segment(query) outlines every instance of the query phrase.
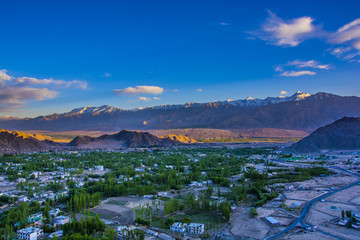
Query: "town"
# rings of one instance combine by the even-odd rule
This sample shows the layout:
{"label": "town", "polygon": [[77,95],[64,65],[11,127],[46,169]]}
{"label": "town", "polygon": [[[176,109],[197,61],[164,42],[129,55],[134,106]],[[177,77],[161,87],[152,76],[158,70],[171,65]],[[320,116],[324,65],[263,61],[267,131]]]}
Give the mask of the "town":
{"label": "town", "polygon": [[227,239],[227,235],[257,239],[284,237],[288,239],[300,239],[303,233],[319,239],[329,236],[334,238],[357,239],[360,232],[360,199],[358,194],[360,190],[360,153],[351,151],[331,152],[324,154],[307,155],[283,153],[274,148],[140,148],[113,150],[48,152],[16,155],[6,154],[0,158],[0,169],[1,233],[2,239],[125,239]]}

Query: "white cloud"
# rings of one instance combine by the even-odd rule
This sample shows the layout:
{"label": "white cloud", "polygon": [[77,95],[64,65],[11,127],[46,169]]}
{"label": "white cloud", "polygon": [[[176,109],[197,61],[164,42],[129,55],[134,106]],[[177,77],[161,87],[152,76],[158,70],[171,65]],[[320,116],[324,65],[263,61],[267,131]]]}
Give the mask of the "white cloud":
{"label": "white cloud", "polygon": [[358,18],[351,22],[347,24],[346,24],[340,28],[331,36],[330,41],[331,42],[339,44],[350,41],[360,39],[360,18]]}
{"label": "white cloud", "polygon": [[316,72],[310,71],[286,71],[282,73],[281,72],[280,76],[291,77],[297,77],[307,75],[316,75]]}
{"label": "white cloud", "polygon": [[5,81],[7,81],[11,79],[11,77],[7,74],[7,70],[3,69],[4,70],[0,70],[0,84],[4,82]]}
{"label": "white cloud", "polygon": [[161,100],[161,98],[157,97],[153,97],[154,100]]}
{"label": "white cloud", "polygon": [[111,77],[111,74],[106,72],[104,75],[106,77]]}
{"label": "white cloud", "polygon": [[174,89],[171,91],[175,92],[179,92],[179,89]]}
{"label": "white cloud", "polygon": [[293,60],[295,61],[290,61],[285,65],[290,66],[294,66],[300,68],[311,68],[322,69],[326,69],[326,70],[330,69],[330,64],[318,64],[320,63],[314,60],[305,61],[299,60]]}
{"label": "white cloud", "polygon": [[130,87],[123,89],[118,89],[112,90],[117,94],[125,94],[123,95],[130,94],[162,94],[164,90],[163,88],[156,86],[137,86],[135,87]]}
{"label": "white cloud", "polygon": [[228,26],[230,24],[226,22],[220,22],[219,25],[224,26]]}
{"label": "white cloud", "polygon": [[0,90],[0,107],[1,109],[1,105],[21,105],[30,100],[35,100],[42,101],[42,100],[55,98],[59,93],[59,92],[47,89],[47,88],[40,88],[23,87],[19,88],[13,85],[9,85],[7,86],[3,86]]}
{"label": "white cloud", "polygon": [[39,79],[31,77],[19,77],[14,79],[14,83],[20,83],[30,85],[53,85],[59,87],[68,88],[72,87],[76,88],[85,89],[87,88],[87,82],[85,81],[75,80],[69,81],[59,80],[55,80],[51,78],[47,79]]}
{"label": "white cloud", "polygon": [[151,99],[147,97],[138,97],[137,100],[140,101],[150,101]]}
{"label": "white cloud", "polygon": [[280,91],[280,95],[285,95],[289,92],[286,91]]}
{"label": "white cloud", "polygon": [[[36,100],[41,101],[57,97],[61,93],[54,89],[63,88],[68,88],[72,87],[76,88],[85,89],[87,88],[87,82],[85,81],[75,80],[71,81],[57,80],[51,78],[47,79],[41,79],[30,77],[15,77],[8,75],[6,69],[0,70],[0,109],[11,109],[21,107],[28,101]],[[46,88],[42,86],[47,86]]]}
{"label": "white cloud", "polygon": [[273,69],[277,72],[280,72],[284,70],[283,67],[279,66],[277,66]]}
{"label": "white cloud", "polygon": [[340,33],[345,31],[349,31],[348,30],[353,28],[354,27],[360,25],[360,18],[358,18],[353,21],[347,24],[346,24],[342,27],[337,30],[337,32],[341,32]]}
{"label": "white cloud", "polygon": [[[273,69],[277,72],[283,72],[279,75],[288,77],[293,76],[298,77],[296,76],[311,75],[316,75],[316,72],[312,71],[306,70],[305,69],[315,69],[328,70],[331,68],[330,64],[321,64],[318,62],[314,60],[302,61],[304,60],[292,60],[294,61],[289,61],[285,64],[277,66]],[[305,70],[299,71],[297,70],[299,69],[303,69]]]}
{"label": "white cloud", "polygon": [[354,60],[352,59],[360,55],[360,17],[351,22],[346,24],[338,29],[336,32],[331,34],[328,40],[329,43],[333,44],[342,45],[346,45],[330,49],[330,53],[341,59],[346,60]]}
{"label": "white cloud", "polygon": [[204,90],[202,89],[196,89],[196,91],[201,92]]}
{"label": "white cloud", "polygon": [[335,48],[331,48],[327,50],[330,51],[331,54],[334,55],[339,58],[345,54],[346,53],[352,50],[352,48],[350,47],[337,47]]}
{"label": "white cloud", "polygon": [[355,47],[353,48],[357,48],[355,49],[360,50],[360,38],[359,41],[354,42],[353,46]]}
{"label": "white cloud", "polygon": [[269,16],[263,24],[260,30],[251,32],[249,33],[271,44],[282,46],[288,46],[293,47],[298,45],[305,40],[309,38],[319,34],[321,31],[321,27],[313,24],[314,19],[310,17],[306,16],[292,19],[288,20],[284,20],[274,14],[270,11],[268,11]]}

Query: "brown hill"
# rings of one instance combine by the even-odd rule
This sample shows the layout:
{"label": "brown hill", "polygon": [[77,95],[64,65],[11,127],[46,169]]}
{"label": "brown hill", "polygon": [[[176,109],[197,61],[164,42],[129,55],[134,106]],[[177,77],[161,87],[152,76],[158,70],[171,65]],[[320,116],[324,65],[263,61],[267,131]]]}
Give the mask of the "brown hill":
{"label": "brown hill", "polygon": [[139,147],[162,146],[173,146],[180,143],[169,138],[159,138],[147,132],[136,131],[122,130],[121,132],[111,135],[103,135],[97,138],[87,136],[77,137],[72,140],[68,145],[71,146],[81,148],[108,148],[131,147]]}
{"label": "brown hill", "polygon": [[164,136],[159,137],[162,138],[169,138],[174,141],[176,141],[182,143],[196,143],[196,140],[193,139],[186,136],[180,135],[168,134]]}
{"label": "brown hill", "polygon": [[0,129],[0,154],[9,153],[26,153],[38,151],[45,151],[59,147],[58,145],[46,139],[43,141],[36,139],[25,133],[15,131],[11,131]]}
{"label": "brown hill", "polygon": [[295,152],[301,152],[305,153],[312,152],[317,152],[325,150],[354,150],[360,149],[360,118],[350,117],[345,117],[333,123],[318,129],[312,133],[307,137],[294,144],[290,147],[286,149],[286,151]]}
{"label": "brown hill", "polygon": [[0,132],[7,132],[12,134],[18,137],[27,138],[32,138],[36,139],[40,141],[50,140],[51,141],[53,140],[52,137],[44,135],[30,133],[20,132],[15,130],[11,131],[3,129],[0,129]]}

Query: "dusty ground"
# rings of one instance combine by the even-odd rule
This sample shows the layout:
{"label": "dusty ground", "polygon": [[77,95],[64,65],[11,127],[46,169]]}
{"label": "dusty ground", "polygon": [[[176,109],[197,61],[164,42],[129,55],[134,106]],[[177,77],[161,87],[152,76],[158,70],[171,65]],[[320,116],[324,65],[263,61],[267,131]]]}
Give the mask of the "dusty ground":
{"label": "dusty ground", "polygon": [[286,195],[286,198],[297,200],[301,200],[308,201],[317,197],[323,194],[325,194],[321,191],[302,190],[299,190],[295,191],[287,191],[283,193]]}
{"label": "dusty ground", "polygon": [[279,239],[283,240],[287,239],[285,240],[334,240],[337,239],[319,232],[312,232],[306,231],[302,229],[295,229],[284,235],[280,238]]}
{"label": "dusty ground", "polygon": [[295,185],[301,187],[305,187],[315,188],[317,189],[324,188],[339,187],[344,186],[356,181],[358,178],[354,176],[350,175],[332,175],[334,176],[313,178],[313,179],[302,182],[296,182],[292,185]]}
{"label": "dusty ground", "polygon": [[[335,224],[328,221],[336,217],[341,217],[341,210],[351,210],[359,211],[360,207],[344,203],[340,203],[329,201],[331,200],[324,202],[319,202],[313,205],[313,206],[306,219],[306,221],[318,227],[319,229],[337,236],[341,237],[345,239],[360,239],[360,231],[353,229],[349,229]],[[344,201],[347,197],[346,194],[343,194]],[[332,206],[337,207],[332,209]],[[339,192],[340,195],[343,192]],[[335,196],[338,198],[340,196]]]}
{"label": "dusty ground", "polygon": [[250,238],[255,239],[261,239],[265,238],[270,229],[270,226],[264,222],[264,221],[259,218],[253,218],[249,217],[249,213],[247,212],[241,212],[237,213],[233,213],[230,220],[230,225],[231,223],[229,230],[231,234],[237,237],[241,236]]}
{"label": "dusty ground", "polygon": [[328,201],[338,202],[345,203],[355,204],[360,205],[360,186],[355,186],[348,189],[338,192],[327,198]]}
{"label": "dusty ground", "polygon": [[305,201],[294,200],[290,200],[286,199],[284,203],[286,203],[284,204],[291,208],[292,204],[296,202],[301,202],[299,203],[303,206],[305,203]]}

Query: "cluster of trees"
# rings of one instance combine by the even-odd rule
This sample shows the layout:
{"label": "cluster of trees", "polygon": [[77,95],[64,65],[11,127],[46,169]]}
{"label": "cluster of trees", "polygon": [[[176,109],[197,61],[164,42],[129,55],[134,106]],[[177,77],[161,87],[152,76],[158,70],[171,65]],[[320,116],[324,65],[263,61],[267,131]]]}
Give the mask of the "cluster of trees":
{"label": "cluster of trees", "polygon": [[5,204],[11,204],[18,200],[18,197],[17,196],[13,197],[8,196],[4,195],[1,195],[0,198],[0,206],[4,205]]}
{"label": "cluster of trees", "polygon": [[[9,239],[14,239],[11,237],[16,236],[16,234],[17,229],[20,229],[25,227],[28,223],[28,219],[29,215],[33,214],[40,211],[41,208],[39,203],[37,202],[33,202],[29,203],[23,202],[17,207],[12,208],[9,210],[4,210],[0,216],[0,237],[1,235],[9,237]],[[18,223],[17,227],[14,227],[16,222],[17,223]]]}
{"label": "cluster of trees", "polygon": [[[168,201],[164,202],[164,211],[165,215],[167,215],[176,211],[180,210],[180,208],[179,199],[174,198]],[[184,209],[183,204],[181,208]]]}
{"label": "cluster of trees", "polygon": [[221,210],[223,215],[228,221],[230,220],[231,208],[231,204],[229,202],[225,202],[221,204]]}
{"label": "cluster of trees", "polygon": [[91,208],[96,206],[100,204],[100,197],[101,199],[100,193],[97,192],[93,194],[86,193],[85,191],[79,191],[74,194],[73,194],[68,202],[67,206],[69,211],[79,212],[84,211],[88,208],[90,207]]}
{"label": "cluster of trees", "polygon": [[101,221],[98,215],[94,216],[90,216],[88,212],[85,216],[85,220],[83,217],[79,222],[75,219],[72,221],[63,225],[62,230],[63,230],[65,235],[70,235],[74,234],[79,233],[82,235],[94,235],[98,232],[101,233],[105,232],[106,228],[106,227],[105,223]]}
{"label": "cluster of trees", "polygon": [[[157,201],[155,200],[150,203],[152,204],[146,203],[144,204],[136,207],[133,209],[137,218],[140,218],[148,222],[152,222],[150,221],[154,218],[160,217],[160,201]],[[140,223],[139,221],[139,224],[143,224],[146,225],[148,224]]]}

